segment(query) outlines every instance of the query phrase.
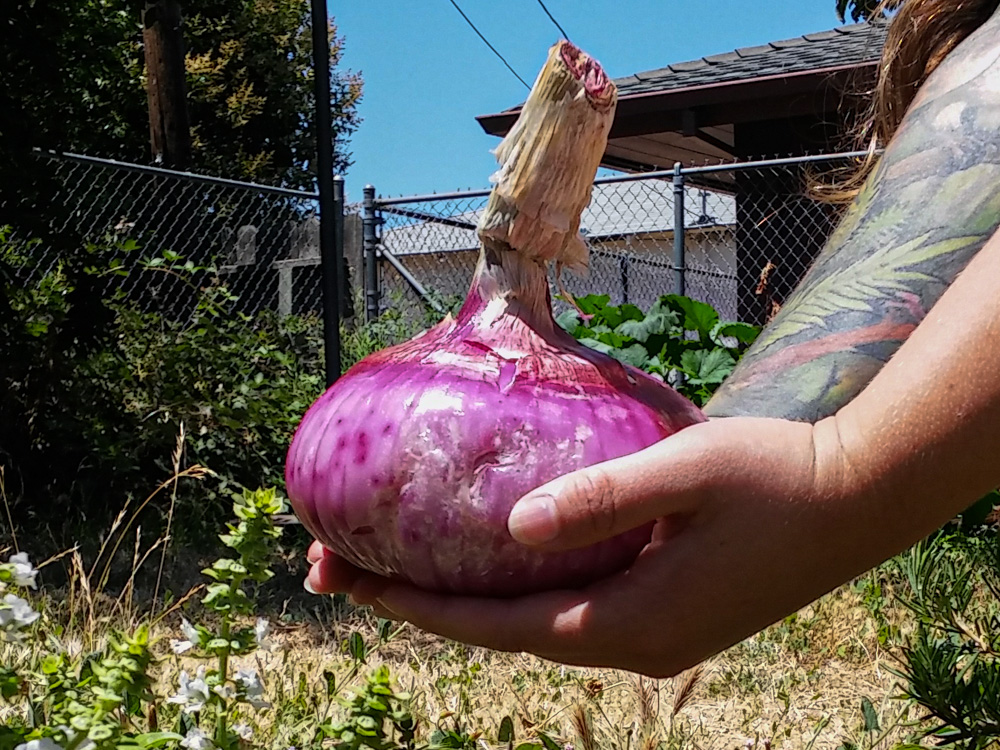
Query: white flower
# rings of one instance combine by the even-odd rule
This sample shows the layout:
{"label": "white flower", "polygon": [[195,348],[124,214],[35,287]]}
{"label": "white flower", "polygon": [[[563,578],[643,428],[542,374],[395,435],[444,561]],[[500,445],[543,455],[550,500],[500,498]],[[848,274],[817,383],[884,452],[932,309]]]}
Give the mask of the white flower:
{"label": "white flower", "polygon": [[182,618],[181,629],[183,633],[188,639],[194,643],[200,642],[201,637],[198,631],[186,618]]}
{"label": "white flower", "polygon": [[15,585],[23,587],[29,587],[33,589],[37,589],[36,577],[38,572],[30,562],[27,553],[21,552],[10,557],[8,563],[13,566],[13,581]]}
{"label": "white flower", "polygon": [[235,696],[235,692],[232,687],[226,684],[221,684],[213,687],[212,689],[216,694],[225,699],[229,699]]}
{"label": "white flower", "polygon": [[275,644],[269,637],[271,630],[271,626],[269,622],[266,618],[258,618],[254,627],[255,639],[259,648],[266,651],[273,651]]}
{"label": "white flower", "polygon": [[191,679],[186,671],[182,671],[179,678],[180,687],[177,693],[169,698],[167,702],[182,705],[184,713],[194,713],[200,711],[210,699],[209,689],[205,680],[205,667],[199,665],[195,678]]}
{"label": "white flower", "polygon": [[16,746],[14,750],[63,750],[61,746],[48,737],[43,737],[43,738],[31,740],[26,743],[22,743]]}
{"label": "white flower", "polygon": [[184,739],[181,740],[180,745],[190,750],[208,750],[215,747],[208,734],[198,728],[193,728],[187,734]]}
{"label": "white flower", "polygon": [[201,636],[197,629],[185,618],[182,618],[181,629],[186,638],[185,640],[171,639],[170,644],[171,650],[176,654],[182,654],[189,650],[196,645],[200,644]]}
{"label": "white flower", "polygon": [[241,723],[232,725],[231,727],[234,733],[238,735],[242,740],[248,741],[253,737],[253,730],[249,725]]}
{"label": "white flower", "polygon": [[7,631],[7,640],[14,640],[16,636],[16,631],[31,624],[37,620],[40,615],[32,609],[26,600],[13,594],[5,594],[0,602],[0,630]]}
{"label": "white flower", "polygon": [[235,680],[242,689],[246,700],[255,708],[266,708],[270,707],[270,703],[263,699],[264,691],[258,675],[255,670],[238,670],[235,676]]}

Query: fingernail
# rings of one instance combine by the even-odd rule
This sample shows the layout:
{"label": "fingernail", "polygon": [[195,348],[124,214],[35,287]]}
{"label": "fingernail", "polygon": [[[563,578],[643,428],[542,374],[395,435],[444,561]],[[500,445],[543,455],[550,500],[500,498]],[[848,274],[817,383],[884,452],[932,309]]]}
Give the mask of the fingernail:
{"label": "fingernail", "polygon": [[311,594],[317,594],[316,590],[313,587],[308,577],[304,581],[303,586],[305,590]]}
{"label": "fingernail", "polygon": [[528,544],[541,544],[552,540],[557,537],[559,531],[554,500],[550,495],[540,495],[522,499],[513,508],[508,519],[508,530],[517,541]]}

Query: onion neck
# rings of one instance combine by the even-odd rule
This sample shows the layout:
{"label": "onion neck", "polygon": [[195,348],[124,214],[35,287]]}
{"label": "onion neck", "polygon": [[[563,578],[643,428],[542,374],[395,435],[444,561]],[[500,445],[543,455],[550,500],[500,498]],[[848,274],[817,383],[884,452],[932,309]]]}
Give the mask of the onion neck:
{"label": "onion neck", "polygon": [[502,319],[517,319],[544,338],[561,337],[562,332],[555,323],[551,310],[551,298],[546,268],[543,263],[525,256],[504,243],[487,238],[483,240],[475,273],[468,296],[456,319],[458,325],[469,324],[480,330],[492,327]]}

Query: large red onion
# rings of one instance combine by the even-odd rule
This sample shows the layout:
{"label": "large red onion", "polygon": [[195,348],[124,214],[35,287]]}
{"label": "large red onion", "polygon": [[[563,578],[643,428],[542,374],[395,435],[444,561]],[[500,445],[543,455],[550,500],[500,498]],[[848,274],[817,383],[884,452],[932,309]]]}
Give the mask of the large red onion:
{"label": "large red onion", "polygon": [[587,255],[576,231],[606,139],[615,100],[614,88],[596,62],[565,41],[554,47],[515,128],[499,148],[500,177],[479,228],[484,247],[468,297],[460,313],[406,343],[375,353],[353,367],[310,408],[290,445],[286,472],[287,490],[296,514],[314,537],[351,563],[382,575],[405,579],[423,588],[466,594],[504,596],[585,584],[628,566],[651,537],[650,525],[582,550],[554,553],[536,552],[514,541],[507,530],[507,516],[519,497],[559,475],[644,448],[704,418],[698,408],[661,382],[578,343],[553,321],[546,268],[547,261],[580,265]]}

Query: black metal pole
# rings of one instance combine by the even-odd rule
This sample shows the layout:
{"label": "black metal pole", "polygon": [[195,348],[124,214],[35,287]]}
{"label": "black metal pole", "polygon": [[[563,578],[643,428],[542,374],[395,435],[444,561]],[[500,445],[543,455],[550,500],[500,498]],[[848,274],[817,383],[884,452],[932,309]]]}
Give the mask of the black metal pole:
{"label": "black metal pole", "polygon": [[337,299],[341,318],[350,317],[351,313],[348,301],[348,292],[347,287],[349,275],[349,271],[344,259],[345,233],[345,223],[344,219],[346,206],[344,178],[340,175],[335,175],[333,179],[335,240],[335,258],[338,275]]}
{"label": "black metal pole", "polygon": [[685,187],[685,180],[681,164],[677,163],[673,172],[674,229],[673,268],[675,276],[675,294],[685,296]]}
{"label": "black metal pole", "polygon": [[620,281],[622,288],[622,304],[629,304],[630,262],[630,255],[624,254],[619,257],[619,265]]}
{"label": "black metal pole", "polygon": [[380,304],[378,283],[379,277],[378,268],[376,223],[377,219],[375,205],[375,188],[371,185],[366,185],[363,190],[363,240],[365,275],[366,319],[370,323],[378,317]]}
{"label": "black metal pole", "polygon": [[315,82],[315,121],[317,145],[317,183],[319,195],[320,223],[320,243],[323,303],[325,363],[327,387],[341,375],[340,330],[340,262],[337,256],[337,217],[335,207],[333,164],[333,139],[330,88],[330,75],[329,22],[325,0],[311,0],[312,18],[312,35]]}

